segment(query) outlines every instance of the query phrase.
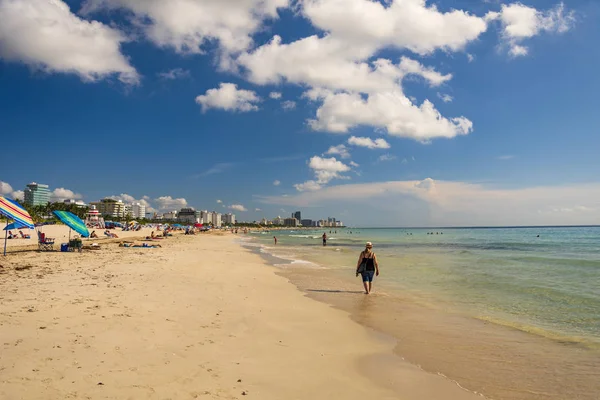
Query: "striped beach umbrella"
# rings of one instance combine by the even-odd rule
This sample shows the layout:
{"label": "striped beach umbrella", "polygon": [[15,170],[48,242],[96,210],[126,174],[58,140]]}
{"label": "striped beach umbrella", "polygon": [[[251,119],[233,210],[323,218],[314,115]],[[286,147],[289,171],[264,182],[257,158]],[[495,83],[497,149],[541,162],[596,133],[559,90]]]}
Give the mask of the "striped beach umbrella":
{"label": "striped beach umbrella", "polygon": [[74,214],[70,212],[64,211],[54,211],[53,213],[64,223],[83,237],[89,237],[89,232],[84,222],[78,217]]}
{"label": "striped beach umbrella", "polygon": [[[18,224],[31,229],[35,228],[33,221],[30,215],[20,204],[13,200],[8,199],[0,196],[0,215],[4,216],[8,219],[14,220]],[[6,256],[7,236],[7,230],[5,235],[4,254]]]}

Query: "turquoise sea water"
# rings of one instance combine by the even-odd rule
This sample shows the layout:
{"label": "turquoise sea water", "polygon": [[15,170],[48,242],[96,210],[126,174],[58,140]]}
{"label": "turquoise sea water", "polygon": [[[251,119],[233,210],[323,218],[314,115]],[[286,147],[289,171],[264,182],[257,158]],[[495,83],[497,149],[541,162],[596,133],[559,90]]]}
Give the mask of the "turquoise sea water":
{"label": "turquoise sea water", "polygon": [[[261,245],[262,251],[294,262],[294,267],[330,269],[334,273],[351,276],[356,265],[356,260],[366,241],[372,241],[381,266],[382,274],[376,283],[386,290],[402,290],[429,304],[563,341],[580,343],[594,347],[600,346],[600,227],[538,227],[532,228],[501,228],[347,229],[296,230],[255,233],[251,236]],[[321,237],[324,231],[330,237],[327,248],[321,246]],[[274,234],[279,239],[278,246],[273,245]]]}

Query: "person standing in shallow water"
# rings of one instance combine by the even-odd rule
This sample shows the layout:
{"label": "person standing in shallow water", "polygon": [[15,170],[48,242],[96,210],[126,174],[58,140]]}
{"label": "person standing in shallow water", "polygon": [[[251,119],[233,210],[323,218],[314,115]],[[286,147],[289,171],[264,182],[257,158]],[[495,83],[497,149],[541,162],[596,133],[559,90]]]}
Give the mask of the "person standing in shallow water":
{"label": "person standing in shallow water", "polygon": [[327,238],[327,234],[324,232],[322,236],[323,246],[326,246]]}
{"label": "person standing in shallow water", "polygon": [[379,276],[379,268],[375,253],[371,250],[373,246],[371,242],[367,242],[365,250],[361,252],[357,262],[356,273],[356,277],[360,273],[362,277],[365,294],[369,294],[372,289],[372,283],[374,276]]}

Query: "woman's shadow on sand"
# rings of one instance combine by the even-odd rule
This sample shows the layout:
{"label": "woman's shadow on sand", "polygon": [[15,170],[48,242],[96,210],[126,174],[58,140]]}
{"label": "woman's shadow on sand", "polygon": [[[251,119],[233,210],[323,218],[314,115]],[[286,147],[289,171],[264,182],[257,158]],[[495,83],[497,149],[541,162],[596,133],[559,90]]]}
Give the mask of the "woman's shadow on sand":
{"label": "woman's shadow on sand", "polygon": [[362,294],[365,292],[363,291],[341,290],[334,290],[316,289],[305,289],[309,292],[331,293],[343,293],[358,294]]}

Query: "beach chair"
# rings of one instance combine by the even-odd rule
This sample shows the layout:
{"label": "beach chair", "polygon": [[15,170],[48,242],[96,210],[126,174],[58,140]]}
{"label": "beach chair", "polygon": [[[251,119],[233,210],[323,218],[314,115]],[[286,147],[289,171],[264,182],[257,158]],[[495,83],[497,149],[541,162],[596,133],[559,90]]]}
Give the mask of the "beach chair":
{"label": "beach chair", "polygon": [[51,238],[46,238],[44,233],[37,231],[38,237],[38,247],[40,251],[53,251],[54,249],[54,243],[55,239]]}
{"label": "beach chair", "polygon": [[19,233],[22,239],[29,239],[31,238],[29,234],[25,234],[21,231],[19,231]]}

